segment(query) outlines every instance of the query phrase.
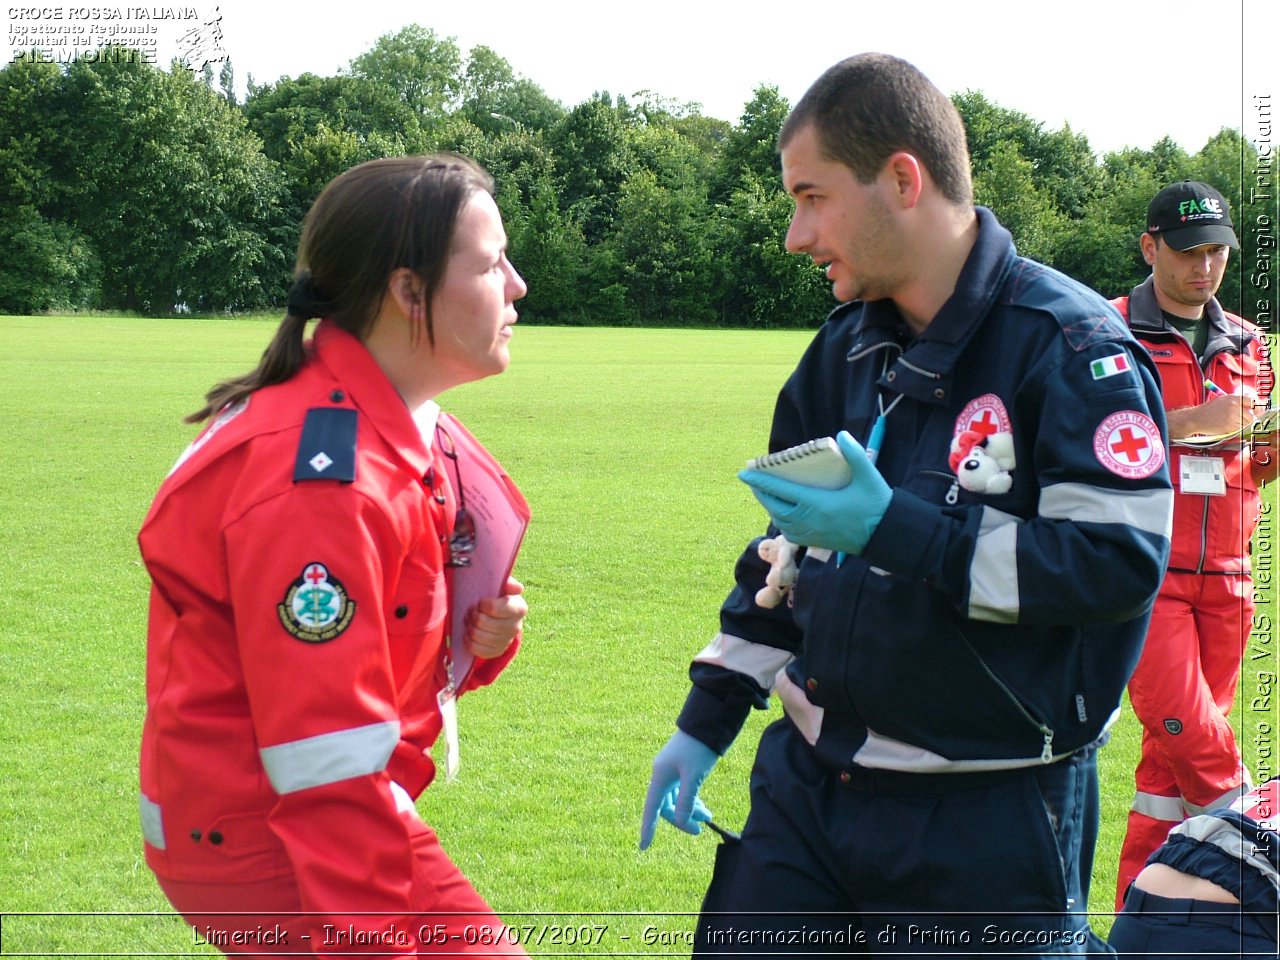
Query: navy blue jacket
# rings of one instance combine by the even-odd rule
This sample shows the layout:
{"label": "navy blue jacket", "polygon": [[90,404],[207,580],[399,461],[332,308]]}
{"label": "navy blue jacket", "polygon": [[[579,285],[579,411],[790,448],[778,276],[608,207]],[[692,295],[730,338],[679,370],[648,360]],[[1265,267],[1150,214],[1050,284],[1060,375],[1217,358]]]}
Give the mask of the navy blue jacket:
{"label": "navy blue jacket", "polygon": [[[737,564],[737,584],[721,610],[721,632],[690,668],[694,685],[677,725],[721,753],[728,747],[752,706],[765,707],[773,673],[782,665],[823,715],[816,751],[827,764],[941,772],[1013,767],[1051,761],[1095,741],[1113,718],[1139,652],[1168,556],[1172,496],[1163,441],[1165,423],[1154,365],[1107,300],[1049,268],[1017,256],[1008,233],[987,210],[978,208],[980,233],[952,295],[923,334],[912,339],[891,301],[855,302],[838,307],[819,331],[777,400],[769,447],[776,450],[845,429],[865,443],[878,410],[890,409],[877,466],[893,490],[892,502],[862,556],[842,560],[813,549],[803,557],[792,608],[761,609],[753,599],[768,569],[750,544]],[[948,462],[954,437],[967,430],[1011,432],[1016,456],[1012,488],[1001,495],[963,489]]]}

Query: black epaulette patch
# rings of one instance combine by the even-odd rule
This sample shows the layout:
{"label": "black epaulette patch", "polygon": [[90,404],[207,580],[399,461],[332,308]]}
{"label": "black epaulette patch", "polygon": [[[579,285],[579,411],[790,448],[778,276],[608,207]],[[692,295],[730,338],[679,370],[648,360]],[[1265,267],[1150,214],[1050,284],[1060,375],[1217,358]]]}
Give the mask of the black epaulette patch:
{"label": "black epaulette patch", "polygon": [[342,482],[354,482],[356,475],[357,414],[353,408],[313,408],[307,412],[295,462],[294,481],[323,480],[336,480]]}

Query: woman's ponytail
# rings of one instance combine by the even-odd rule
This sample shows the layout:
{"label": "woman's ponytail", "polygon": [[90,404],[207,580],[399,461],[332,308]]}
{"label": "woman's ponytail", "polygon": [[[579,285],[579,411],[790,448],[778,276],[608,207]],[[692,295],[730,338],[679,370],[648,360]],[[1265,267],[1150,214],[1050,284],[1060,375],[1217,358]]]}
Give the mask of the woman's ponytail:
{"label": "woman's ponytail", "polygon": [[201,423],[227,406],[242,401],[258,389],[287,380],[299,370],[305,360],[306,353],[304,343],[306,325],[309,320],[332,312],[333,304],[322,297],[312,282],[309,272],[303,270],[288,294],[287,312],[256,368],[248,373],[219,383],[207,393],[205,406],[185,418],[188,423]]}

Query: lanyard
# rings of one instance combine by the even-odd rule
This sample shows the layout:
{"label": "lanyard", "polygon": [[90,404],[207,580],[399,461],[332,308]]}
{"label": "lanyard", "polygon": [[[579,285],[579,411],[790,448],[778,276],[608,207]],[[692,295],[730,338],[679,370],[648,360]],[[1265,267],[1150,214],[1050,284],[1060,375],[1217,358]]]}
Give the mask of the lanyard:
{"label": "lanyard", "polygon": [[[888,416],[906,394],[898,394],[886,407],[882,395],[877,387],[877,400],[878,414],[873,424],[864,448],[867,456],[874,467],[885,438]],[[845,552],[841,551],[836,554],[836,567],[841,566],[846,558]],[[884,369],[887,370],[888,360],[887,354],[884,363]]]}
{"label": "lanyard", "polygon": [[874,466],[882,448],[886,430],[887,418],[889,414],[902,399],[904,395],[900,394],[886,407],[883,401],[883,397],[877,394],[877,402],[879,411],[865,446],[867,455]]}
{"label": "lanyard", "polygon": [[[873,465],[876,463],[879,453],[882,448],[885,435],[888,415],[903,398],[904,394],[899,394],[886,406],[880,388],[876,387],[878,415],[874,422],[865,447],[868,457]],[[887,351],[882,360],[882,379],[887,372],[890,358]]]}

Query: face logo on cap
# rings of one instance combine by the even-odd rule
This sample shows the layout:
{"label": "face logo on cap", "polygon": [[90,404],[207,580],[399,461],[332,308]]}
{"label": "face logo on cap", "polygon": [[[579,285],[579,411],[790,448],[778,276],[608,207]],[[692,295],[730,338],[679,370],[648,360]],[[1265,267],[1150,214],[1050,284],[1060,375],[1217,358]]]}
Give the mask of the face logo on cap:
{"label": "face logo on cap", "polygon": [[1179,215],[1184,222],[1196,216],[1219,218],[1223,215],[1221,204],[1215,199],[1211,197],[1206,197],[1200,200],[1185,200],[1179,203]]}

